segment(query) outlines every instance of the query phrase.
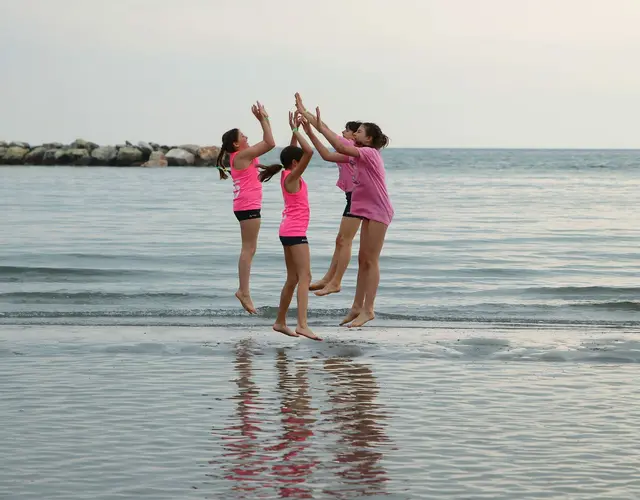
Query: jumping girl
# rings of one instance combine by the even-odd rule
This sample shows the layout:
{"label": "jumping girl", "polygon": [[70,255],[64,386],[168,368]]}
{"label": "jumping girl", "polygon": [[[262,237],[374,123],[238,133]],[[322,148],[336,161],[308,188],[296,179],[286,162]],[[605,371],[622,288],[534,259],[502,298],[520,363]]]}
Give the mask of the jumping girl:
{"label": "jumping girl", "polygon": [[268,115],[263,105],[258,102],[251,108],[252,113],[261,124],[263,132],[263,140],[250,147],[247,137],[239,129],[235,128],[225,132],[222,137],[222,144],[216,164],[219,170],[221,179],[228,179],[227,169],[224,161],[227,154],[234,187],[233,196],[233,207],[234,213],[240,225],[242,245],[238,263],[239,287],[235,295],[245,310],[251,314],[257,313],[251,298],[249,285],[252,261],[256,251],[261,221],[262,185],[259,179],[258,163],[258,157],[272,150],[275,146]]}
{"label": "jumping girl", "polygon": [[[310,128],[309,137],[322,158],[326,161],[334,162],[338,165],[339,175],[336,186],[345,192],[346,203],[336,240],[335,249],[329,269],[323,278],[317,282],[311,284],[310,288],[318,297],[340,292],[342,279],[351,260],[352,242],[360,227],[361,219],[351,212],[352,192],[354,187],[353,180],[355,158],[350,158],[344,163],[344,155],[329,151]],[[354,134],[362,123],[350,120],[346,125],[341,135],[335,134],[326,127],[327,132],[333,135],[340,141],[347,145],[354,145]],[[295,94],[297,110],[317,129],[316,116],[306,110],[298,93]]]}
{"label": "jumping girl", "polygon": [[388,227],[394,215],[394,210],[387,190],[384,163],[380,152],[389,142],[388,137],[383,134],[379,126],[373,123],[363,123],[354,135],[356,146],[344,144],[326,126],[321,120],[320,109],[316,107],[316,128],[341,155],[340,162],[346,162],[351,158],[355,158],[354,175],[354,188],[352,194],[351,213],[362,218],[359,255],[359,263],[356,292],[352,306],[350,311],[340,324],[352,327],[359,327],[375,318],[374,305],[380,278],[379,259]]}
{"label": "jumping girl", "polygon": [[[274,165],[263,167],[259,177],[261,182],[266,182],[278,172],[282,171],[280,181],[284,204],[279,234],[284,251],[287,276],[281,293],[278,314],[272,329],[276,331],[292,337],[303,336],[315,340],[322,340],[309,329],[307,321],[308,295],[311,278],[310,255],[307,233],[310,217],[310,210],[307,185],[302,176],[313,155],[313,150],[298,130],[300,125],[310,130],[310,124],[297,113],[295,117],[289,112],[289,121],[292,131],[291,145],[284,148],[280,155],[281,165]],[[294,333],[286,324],[286,316],[297,285],[298,322]],[[299,141],[300,147],[295,145]]]}

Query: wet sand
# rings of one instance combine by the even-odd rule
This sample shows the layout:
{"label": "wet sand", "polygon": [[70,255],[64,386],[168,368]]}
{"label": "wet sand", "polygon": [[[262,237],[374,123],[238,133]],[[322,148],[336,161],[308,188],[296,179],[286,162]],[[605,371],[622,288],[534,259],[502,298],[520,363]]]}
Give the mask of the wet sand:
{"label": "wet sand", "polygon": [[579,326],[528,328],[514,326],[435,324],[421,328],[371,327],[355,331],[319,327],[322,343],[284,337],[265,328],[253,329],[155,327],[21,326],[3,325],[0,340],[0,498],[155,498],[378,498],[481,498],[504,499],[553,498],[632,498],[640,494],[639,461],[636,446],[640,403],[636,385],[640,352],[637,329]]}

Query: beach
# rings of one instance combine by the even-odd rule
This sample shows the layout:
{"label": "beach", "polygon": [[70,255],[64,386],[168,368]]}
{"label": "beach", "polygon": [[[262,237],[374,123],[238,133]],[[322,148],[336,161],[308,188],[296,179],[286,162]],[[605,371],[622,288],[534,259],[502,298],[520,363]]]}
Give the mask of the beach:
{"label": "beach", "polygon": [[631,498],[640,493],[639,460],[635,448],[638,396],[634,381],[640,356],[639,330],[588,327],[542,328],[435,324],[428,328],[321,329],[324,343],[287,339],[265,329],[150,327],[97,327],[23,326],[4,328],[0,350],[0,440],[5,444],[0,450],[0,498],[361,498],[572,498]]}
{"label": "beach", "polygon": [[[388,150],[384,151],[389,188],[396,214],[383,249],[375,320],[362,329],[350,330],[336,326],[353,300],[359,243],[357,238],[341,294],[309,298],[309,324],[324,342],[288,338],[272,331],[285,269],[278,233],[282,204],[278,183],[265,184],[261,232],[250,280],[257,316],[246,315],[235,298],[240,237],[231,206],[233,186],[207,168],[0,167],[0,235],[0,464],[0,499],[238,498],[525,499],[625,499],[639,497],[637,440],[640,309],[637,151],[476,150]],[[336,168],[315,158],[304,175],[310,190],[311,220],[308,233],[314,278],[321,278],[329,264],[345,199],[336,186]],[[295,299],[288,320],[295,325]]]}

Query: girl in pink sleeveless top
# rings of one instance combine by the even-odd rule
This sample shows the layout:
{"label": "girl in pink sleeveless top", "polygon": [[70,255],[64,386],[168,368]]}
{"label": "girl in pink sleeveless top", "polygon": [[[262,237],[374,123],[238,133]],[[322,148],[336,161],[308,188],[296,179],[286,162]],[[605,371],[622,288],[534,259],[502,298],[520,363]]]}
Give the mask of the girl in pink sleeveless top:
{"label": "girl in pink sleeveless top", "polygon": [[[272,165],[261,169],[260,180],[265,183],[281,170],[280,181],[284,204],[279,233],[280,240],[283,246],[287,275],[281,294],[278,314],[272,329],[276,331],[292,337],[303,336],[315,340],[320,340],[309,327],[307,321],[308,295],[311,278],[310,253],[307,237],[307,230],[309,225],[310,213],[307,184],[302,177],[313,155],[313,150],[297,129],[301,125],[310,129],[310,125],[299,115],[294,118],[290,112],[289,122],[292,129],[292,138],[291,145],[284,148],[280,156],[281,165]],[[298,322],[294,332],[287,326],[286,317],[296,286],[297,290]],[[296,145],[299,141],[300,147]]]}
{"label": "girl in pink sleeveless top", "polygon": [[341,323],[350,327],[359,327],[374,319],[374,305],[380,278],[379,261],[387,230],[394,216],[394,211],[386,185],[386,174],[380,150],[388,144],[388,138],[376,124],[368,122],[361,125],[355,135],[355,145],[346,145],[335,137],[321,120],[319,108],[316,108],[316,127],[325,137],[340,155],[340,161],[344,162],[351,158],[355,160],[351,209],[351,213],[362,218],[362,226],[358,261],[359,265],[356,292],[351,310]]}
{"label": "girl in pink sleeveless top", "polygon": [[[360,228],[360,217],[354,214],[351,207],[354,186],[353,178],[356,159],[351,157],[345,159],[344,155],[328,150],[312,131],[308,136],[323,160],[338,164],[338,180],[336,184],[345,194],[347,201],[346,207],[342,213],[342,218],[336,239],[336,244],[329,268],[324,276],[318,281],[311,284],[310,290],[314,290],[316,295],[320,297],[334,293],[339,293],[342,287],[342,280],[351,259],[351,249],[354,239]],[[360,122],[348,121],[341,135],[335,134],[327,129],[327,133],[333,134],[341,143],[352,147],[355,142],[355,134],[360,126]],[[296,94],[296,105],[299,111],[313,126],[317,126],[316,117],[305,109],[300,94]]]}
{"label": "girl in pink sleeveless top", "polygon": [[228,156],[228,163],[233,181],[233,209],[240,226],[241,238],[242,245],[238,263],[239,287],[235,295],[245,310],[251,314],[257,313],[251,298],[249,285],[252,261],[256,251],[261,219],[262,187],[258,177],[258,157],[270,151],[275,146],[268,115],[264,107],[259,102],[252,107],[252,112],[261,125],[263,132],[263,140],[252,146],[248,144],[248,139],[239,129],[235,128],[228,131],[222,136],[222,144],[217,161],[221,179],[228,179],[228,168],[225,161]]}

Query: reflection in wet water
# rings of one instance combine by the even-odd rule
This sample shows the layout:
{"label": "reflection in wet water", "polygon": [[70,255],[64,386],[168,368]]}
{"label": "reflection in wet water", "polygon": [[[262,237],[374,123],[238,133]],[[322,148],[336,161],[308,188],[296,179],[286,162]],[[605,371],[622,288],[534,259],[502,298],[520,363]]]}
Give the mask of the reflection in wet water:
{"label": "reflection in wet water", "polygon": [[[264,374],[254,366],[256,362],[249,342],[239,342],[235,351],[236,392],[232,397],[235,409],[228,423],[214,426],[213,435],[223,448],[222,459],[209,462],[219,470],[210,476],[222,477],[229,482],[235,498],[315,498],[314,493],[339,498],[350,498],[364,495],[383,494],[387,474],[381,462],[384,455],[381,445],[389,447],[384,426],[385,415],[377,401],[378,388],[371,368],[344,358],[327,359],[322,363],[292,360],[284,349],[278,350],[275,357],[276,381],[267,383]],[[255,381],[260,379],[261,387]]]}
{"label": "reflection in wet water", "polygon": [[340,492],[362,495],[380,494],[384,492],[384,485],[388,478],[386,472],[380,462],[384,454],[376,450],[376,445],[388,442],[382,423],[385,417],[376,399],[378,388],[371,369],[365,365],[352,363],[348,360],[341,358],[327,359],[324,365],[327,372],[333,375],[331,387],[328,391],[332,409],[324,411],[338,435],[338,441],[335,450],[335,461],[340,464],[335,473],[341,481],[340,485],[332,486],[329,490],[338,497],[347,498]]}

